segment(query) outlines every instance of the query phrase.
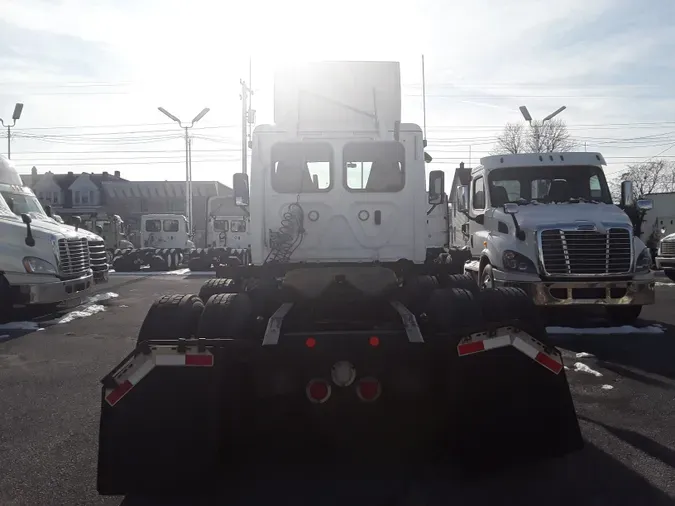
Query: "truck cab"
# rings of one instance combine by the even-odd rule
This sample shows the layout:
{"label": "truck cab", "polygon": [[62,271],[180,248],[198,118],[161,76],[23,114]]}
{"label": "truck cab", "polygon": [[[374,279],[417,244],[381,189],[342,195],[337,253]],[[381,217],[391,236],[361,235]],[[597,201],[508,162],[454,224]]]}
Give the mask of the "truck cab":
{"label": "truck cab", "polygon": [[70,228],[60,224],[48,217],[32,191],[24,186],[13,164],[6,157],[0,156],[0,235],[4,238],[0,244],[0,310],[6,318],[14,306],[41,304],[53,304],[84,297],[92,291],[94,283],[90,250],[87,237]]}
{"label": "truck cab", "polygon": [[149,214],[141,216],[141,239],[142,247],[161,249],[194,249],[194,244],[190,239],[187,218],[183,215],[169,214]]}
{"label": "truck cab", "polygon": [[242,209],[236,206],[234,200],[231,196],[211,196],[207,203],[207,215],[206,248],[215,248],[246,249],[250,247],[248,218],[245,214]]}
{"label": "truck cab", "polygon": [[[454,247],[468,247],[473,260],[465,265],[465,271],[473,274],[481,287],[515,286],[527,289],[538,306],[577,306],[604,305],[612,321],[631,322],[637,318],[643,305],[655,303],[654,278],[650,270],[651,258],[649,250],[639,238],[634,236],[632,224],[627,214],[613,203],[603,170],[605,161],[601,154],[584,152],[501,155],[482,158],[479,166],[465,171],[456,181],[466,177],[466,171],[471,171],[467,184],[461,184],[454,189],[453,227],[460,232],[455,237]],[[636,205],[646,209],[650,207],[650,201],[629,202],[626,186],[622,205]]]}

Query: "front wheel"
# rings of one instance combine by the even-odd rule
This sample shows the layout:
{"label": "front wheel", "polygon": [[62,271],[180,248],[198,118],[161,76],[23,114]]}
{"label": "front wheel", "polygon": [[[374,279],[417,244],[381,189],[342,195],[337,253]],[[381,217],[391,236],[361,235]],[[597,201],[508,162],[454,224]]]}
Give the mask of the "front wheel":
{"label": "front wheel", "polygon": [[622,325],[626,325],[633,324],[639,317],[642,309],[642,305],[631,305],[629,306],[607,306],[606,309],[608,317],[612,322]]}
{"label": "front wheel", "polygon": [[487,263],[484,267],[481,273],[480,280],[480,286],[481,290],[491,289],[495,289],[495,284],[493,270],[491,265]]}

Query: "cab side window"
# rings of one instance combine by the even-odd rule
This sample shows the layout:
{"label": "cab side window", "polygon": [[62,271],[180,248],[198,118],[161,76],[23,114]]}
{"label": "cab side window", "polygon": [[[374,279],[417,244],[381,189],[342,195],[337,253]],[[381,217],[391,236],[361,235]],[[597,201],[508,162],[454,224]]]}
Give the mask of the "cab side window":
{"label": "cab side window", "polygon": [[472,209],[477,210],[485,210],[485,194],[484,179],[482,176],[475,179],[473,183],[472,202]]}

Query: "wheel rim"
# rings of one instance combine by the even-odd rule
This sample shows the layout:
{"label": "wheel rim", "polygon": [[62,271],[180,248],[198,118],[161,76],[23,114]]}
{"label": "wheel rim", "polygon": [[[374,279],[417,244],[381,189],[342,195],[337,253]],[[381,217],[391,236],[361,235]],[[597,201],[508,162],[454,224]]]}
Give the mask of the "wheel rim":
{"label": "wheel rim", "polygon": [[481,284],[481,289],[484,290],[493,288],[493,283],[491,277],[488,273],[484,273],[483,276]]}

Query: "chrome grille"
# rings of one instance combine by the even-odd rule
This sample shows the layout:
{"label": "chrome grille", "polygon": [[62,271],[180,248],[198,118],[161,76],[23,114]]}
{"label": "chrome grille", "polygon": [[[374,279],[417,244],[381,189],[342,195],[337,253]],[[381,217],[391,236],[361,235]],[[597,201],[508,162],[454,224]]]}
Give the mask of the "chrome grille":
{"label": "chrome grille", "polygon": [[661,244],[661,255],[675,256],[675,241],[663,241]]}
{"label": "chrome grille", "polygon": [[104,241],[94,241],[90,240],[88,243],[90,259],[91,268],[94,273],[101,272],[107,272],[109,268],[107,261],[107,259]]}
{"label": "chrome grille", "polygon": [[632,253],[632,239],[630,230],[621,228],[609,228],[605,234],[596,231],[551,229],[542,231],[540,237],[540,242],[544,271],[550,275],[586,275],[609,274],[623,274],[631,271]]}
{"label": "chrome grille", "polygon": [[59,239],[58,243],[59,251],[59,271],[62,276],[67,277],[76,277],[84,274],[91,269],[88,243],[86,238],[79,238],[77,239]]}

